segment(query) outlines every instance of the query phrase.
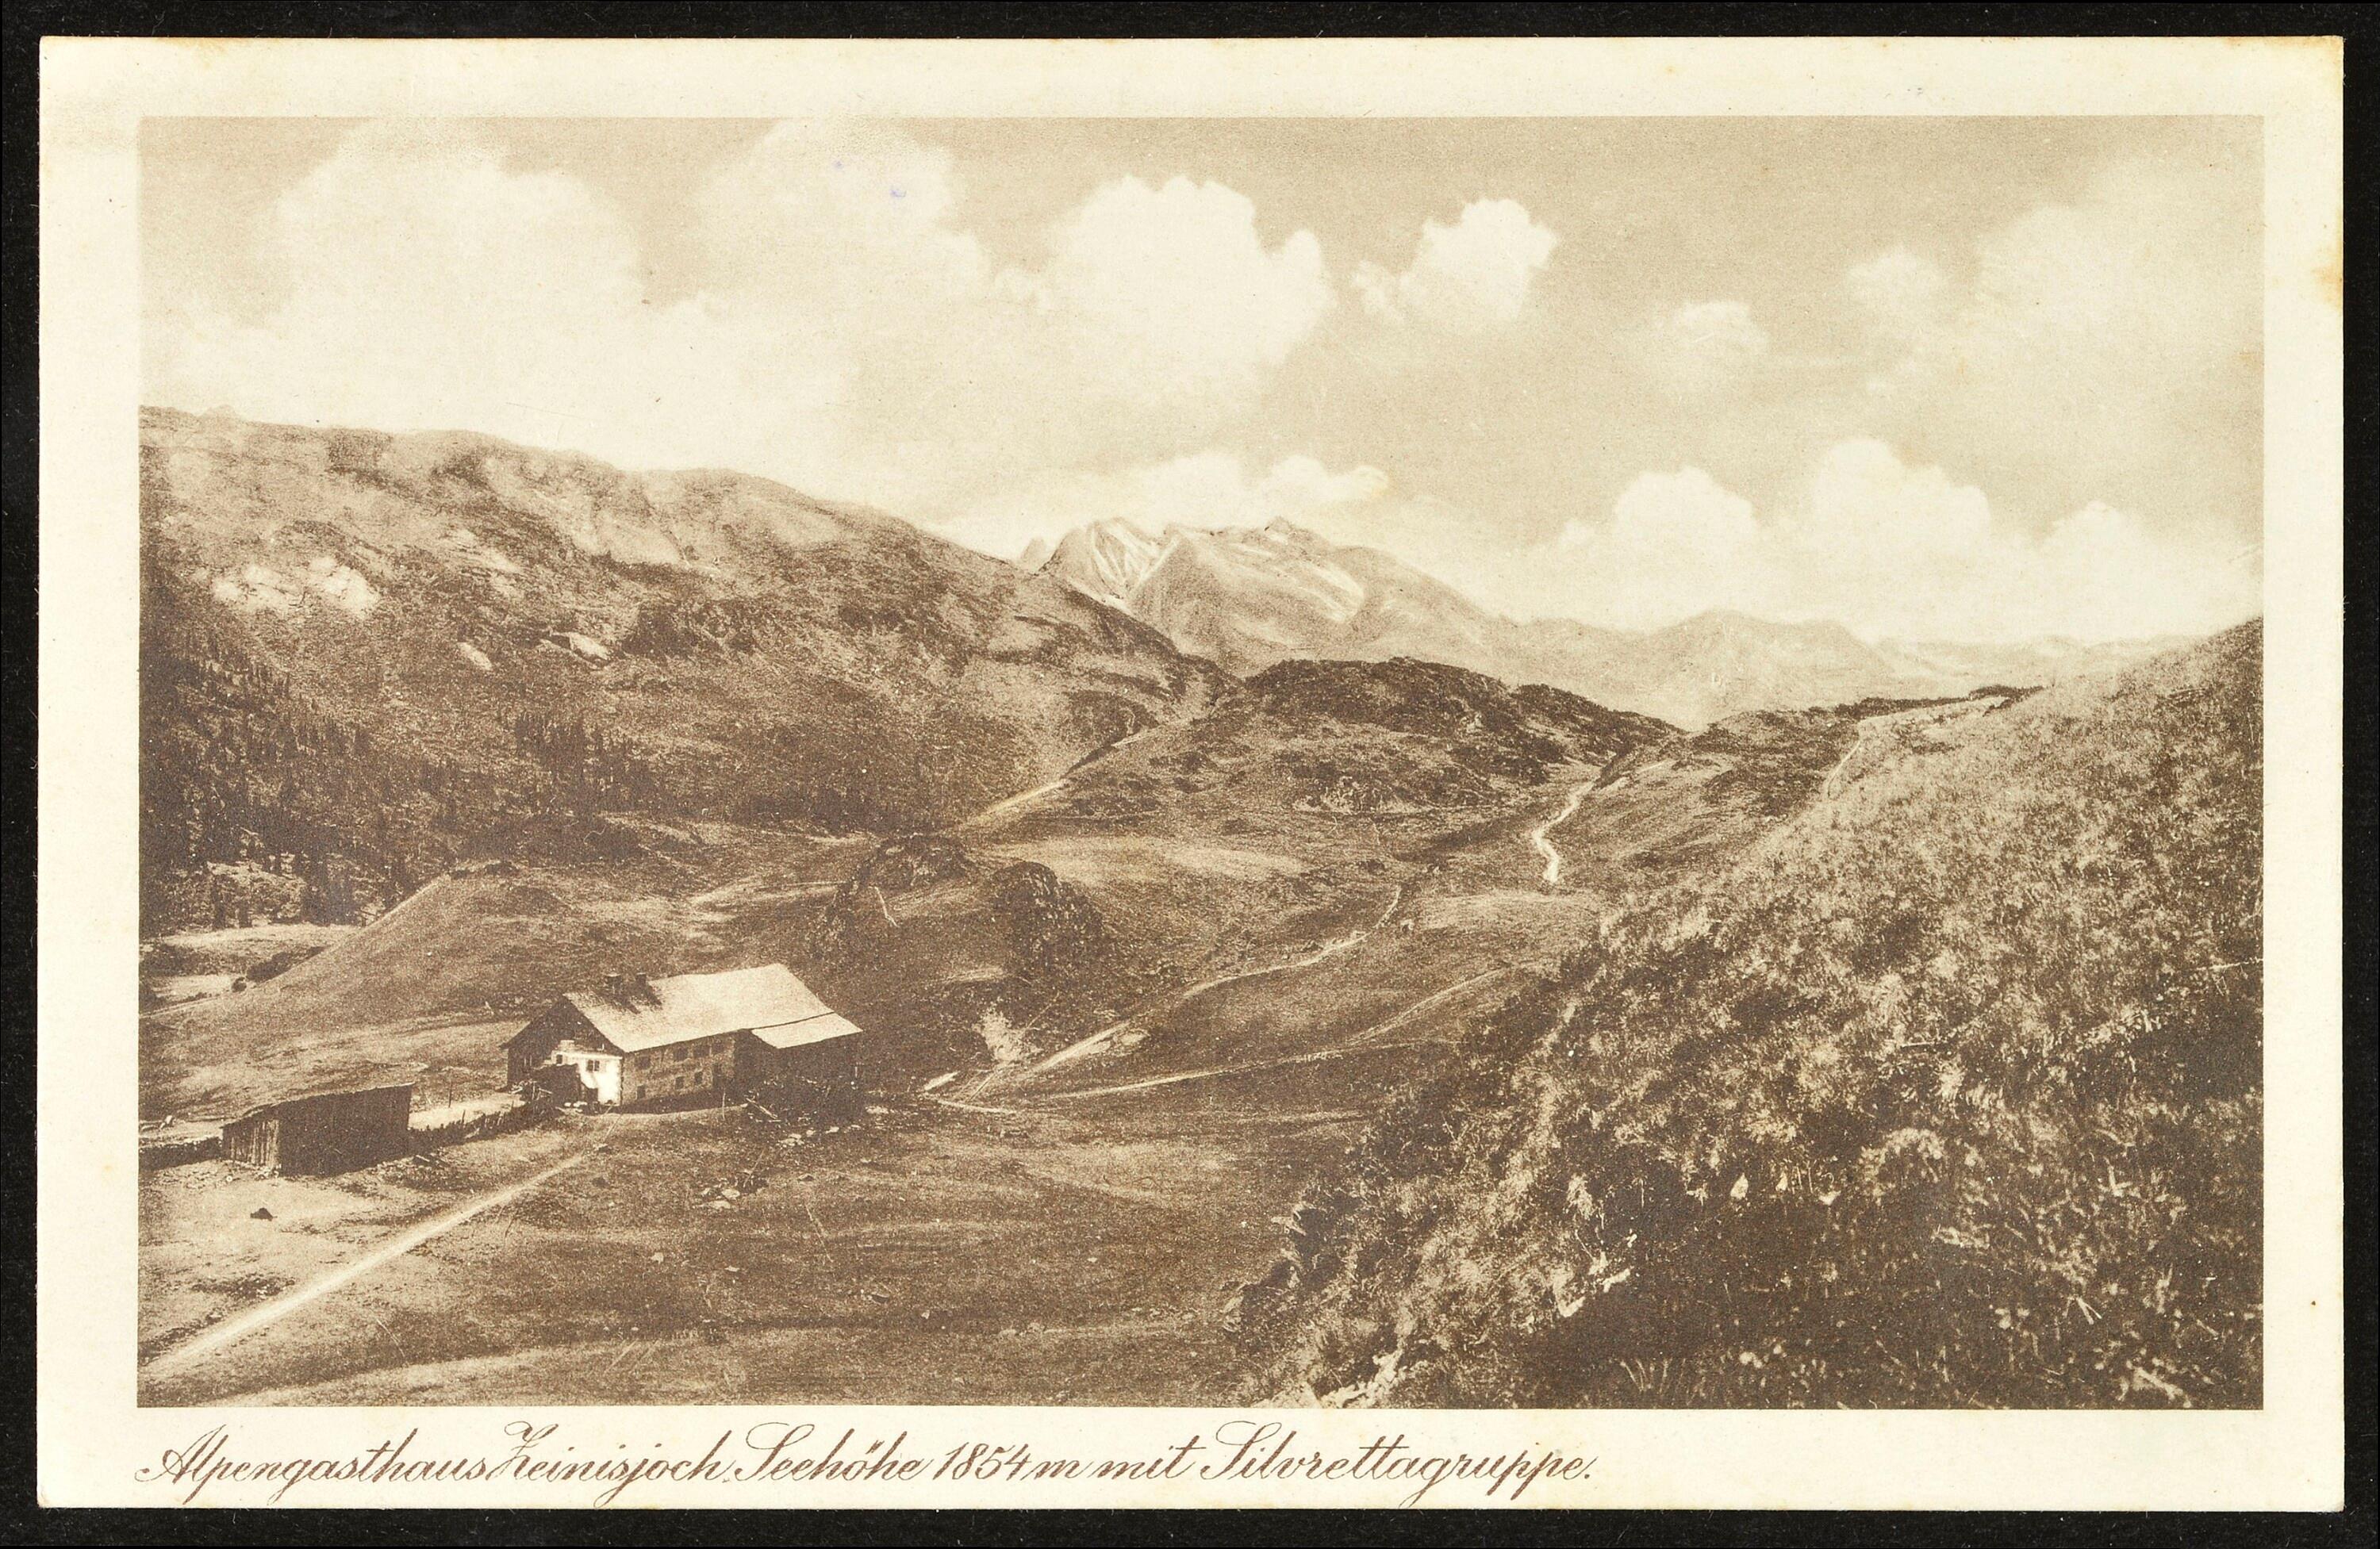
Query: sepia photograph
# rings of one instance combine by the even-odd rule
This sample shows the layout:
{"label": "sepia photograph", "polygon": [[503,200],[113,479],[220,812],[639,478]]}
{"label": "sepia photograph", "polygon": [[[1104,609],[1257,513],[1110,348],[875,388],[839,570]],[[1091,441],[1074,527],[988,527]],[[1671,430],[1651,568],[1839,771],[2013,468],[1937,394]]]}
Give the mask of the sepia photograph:
{"label": "sepia photograph", "polygon": [[150,122],[144,133],[140,660],[144,1394],[153,1403],[840,1398],[918,1402],[1682,1406],[2252,1406],[2260,1385],[2260,144],[2234,119],[1954,122]]}
{"label": "sepia photograph", "polygon": [[[132,1088],[93,1133],[126,1160],[128,1404],[180,1441],[139,1476],[192,1491],[256,1410],[362,1417],[397,1437],[444,1410],[552,1420],[701,1405],[788,1417],[880,1409],[847,1443],[890,1467],[902,1411],[1229,1411],[1185,1446],[1227,1478],[1277,1482],[1327,1434],[1419,1449],[1431,1415],[1488,1414],[1585,1489],[1596,1413],[1724,1411],[2260,1411],[2275,1401],[2274,1167],[2299,1168],[2267,1048],[2269,893],[2338,910],[2267,861],[2271,791],[2319,773],[2266,767],[2269,683],[2336,684],[2266,666],[2267,600],[2336,586],[2337,509],[2273,506],[2275,141],[2252,112],[1479,110],[1331,111],[1190,110],[1160,91],[1094,110],[1011,112],[982,97],[561,110],[519,76],[510,109],[231,97],[125,121],[121,449],[124,697],[128,951],[90,959]],[[769,1455],[757,1421],[686,1434]]]}

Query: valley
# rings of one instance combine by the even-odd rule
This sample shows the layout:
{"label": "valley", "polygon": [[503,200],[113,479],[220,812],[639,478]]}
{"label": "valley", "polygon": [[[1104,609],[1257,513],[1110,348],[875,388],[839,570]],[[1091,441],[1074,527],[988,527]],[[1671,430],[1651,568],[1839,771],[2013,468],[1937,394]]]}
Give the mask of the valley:
{"label": "valley", "polygon": [[[1925,672],[1835,666],[1839,632],[1700,620],[1628,647],[1724,694],[1584,696],[1526,671],[1507,631],[1295,531],[1222,543],[1075,545],[1028,573],[897,522],[728,474],[635,475],[474,437],[382,437],[153,413],[145,430],[143,1121],[178,1132],[304,1090],[405,1082],[440,1104],[503,1088],[505,1038],[557,997],[607,982],[783,964],[859,1030],[862,1111],[830,1123],[728,1102],[671,1113],[578,1113],[331,1178],[269,1177],[211,1159],[141,1179],[141,1398],[158,1405],[710,1401],[1155,1404],[1722,1401],[1755,1380],[1723,1362],[1756,1338],[1820,1349],[1768,1391],[1818,1402],[1848,1366],[1876,1401],[1971,1402],[1969,1364],[1897,1386],[1803,1326],[1816,1313],[1781,1289],[1708,1308],[1704,1285],[1753,1283],[1689,1224],[1757,1185],[1770,1262],[1875,1278],[1886,1318],[1940,1291],[1942,1251],[1998,1253],[2013,1228],[1948,1182],[1946,1133],[2044,1159],[2044,1199],[2113,1165],[2075,1127],[2116,1122],[2072,1093],[2027,1086],[2027,1068],[2107,1079],[2104,1048],[2195,1016],[2205,1038],[2133,1144],[2171,1169],[2215,1168],[2255,1124],[2237,1086],[2246,1002],[2175,989],[2257,956],[2228,897],[2256,841],[2232,806],[2259,752],[2237,708],[2254,648],[2242,634],[2125,665],[2050,652],[2028,683],[1993,682],[1990,652],[1935,652]],[[2182,1263],[2236,1280],[2245,1240],[2228,1222],[2052,1245],[2079,1288]],[[2229,1401],[2244,1380],[2229,1348],[2136,1353],[2120,1395]],[[2090,942],[2155,939],[2169,972]],[[1860,1202],[1849,1228],[1807,1200]]]}
{"label": "valley", "polygon": [[[530,1169],[559,1148],[581,1160],[568,1174],[287,1313],[228,1348],[178,1359],[144,1380],[152,1402],[498,1402],[564,1389],[591,1403],[679,1399],[1141,1403],[1224,1401],[1233,1363],[1230,1302],[1275,1256],[1280,1216],[1314,1171],[1342,1152],[1390,1088],[1444,1053],[1462,1024],[1516,969],[1477,970],[1478,932],[1383,933],[1378,896],[1361,895],[1358,928],[1280,961],[1203,978],[1018,1072],[985,1068],[934,1094],[881,1093],[860,1124],[796,1144],[742,1110],[581,1119],[441,1153],[430,1183],[372,1181],[351,1212],[298,1218],[360,1244],[385,1231],[382,1191],[419,1186],[425,1215],[449,1197],[443,1174],[470,1152],[467,1188],[495,1168]],[[200,1180],[212,1164],[155,1175],[146,1188],[144,1263],[160,1282],[145,1304],[188,1317],[189,1297],[169,1289],[218,1190]],[[752,1175],[766,1183],[715,1213],[693,1199],[689,1180]],[[255,1180],[230,1200],[343,1192],[345,1182]],[[273,1272],[262,1248],[253,1267],[213,1265],[213,1282]]]}
{"label": "valley", "polygon": [[[148,1402],[504,1402],[565,1389],[584,1400],[1230,1403],[1245,1384],[1239,1301],[1282,1265],[1282,1227],[1304,1192],[1352,1151],[1397,1093],[1453,1059],[1474,1028],[1651,876],[1667,870],[1597,855],[1655,776],[1605,780],[1616,758],[1554,764],[1484,807],[1317,816],[1300,794],[1378,791],[1296,765],[1260,770],[1271,805],[1184,803],[1121,835],[1108,817],[1116,796],[1204,752],[1196,727],[1095,757],[1059,783],[991,805],[956,826],[976,869],[1013,857],[1052,866],[1136,942],[1171,945],[1180,967],[1153,986],[1119,982],[1109,1015],[1077,1035],[1037,1025],[1037,1055],[1004,1066],[953,1042],[950,1070],[905,1050],[871,1062],[870,1111],[852,1126],[800,1138],[740,1109],[565,1119],[350,1180],[225,1180],[222,1162],[155,1175],[144,1188],[145,1341],[168,1353],[143,1378]],[[882,851],[840,842],[735,854],[741,876],[701,870],[641,906],[650,925],[770,941],[820,984],[837,983],[804,948]],[[971,929],[933,943],[937,920],[966,915],[968,879],[954,875],[876,895],[868,909],[929,936],[876,973],[902,984],[879,1023],[914,1035],[953,986],[980,973]],[[214,1004],[244,1012],[251,1040],[277,1021],[276,997],[329,1016],[332,986],[431,919],[435,898],[392,913],[307,972]],[[438,883],[471,890],[530,889],[610,924],[592,891],[648,875],[638,863],[582,864]],[[487,1081],[507,1023],[359,1026],[346,1042],[437,1055],[471,1037]],[[395,1257],[377,1256],[408,1227],[562,1166],[560,1175]],[[1447,749],[1407,731],[1354,766],[1373,778],[1428,771]],[[1735,761],[1682,754],[1694,768],[1657,767],[1670,805],[1688,805]],[[259,1293],[297,1303],[246,1337],[208,1347],[207,1318],[237,1318]],[[1312,753],[1314,723],[1266,737],[1258,717],[1230,728],[1233,746]],[[274,1243],[285,1215],[331,1252],[292,1265]],[[1401,702],[1323,696],[1377,732]],[[1796,744],[1819,781],[1855,735]],[[758,1181],[724,1209],[696,1197],[697,1186],[722,1177]],[[277,1222],[214,1219],[261,1200]],[[1214,922],[1266,902],[1277,911],[1219,931]],[[475,931],[498,919],[493,901],[469,911]],[[370,1272],[305,1290],[368,1257]],[[1660,731],[1639,752],[1687,745]]]}

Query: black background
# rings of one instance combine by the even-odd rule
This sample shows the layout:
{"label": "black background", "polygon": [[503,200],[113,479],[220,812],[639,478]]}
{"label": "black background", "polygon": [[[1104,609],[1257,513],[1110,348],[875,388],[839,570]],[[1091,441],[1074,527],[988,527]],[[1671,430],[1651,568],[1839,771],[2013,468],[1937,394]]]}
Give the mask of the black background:
{"label": "black background", "polygon": [[[27,4],[8,9],[0,62],[5,70],[5,296],[0,296],[0,857],[6,926],[0,955],[7,992],[0,1035],[0,1194],[7,1232],[0,1245],[0,1539],[7,1543],[781,1544],[1278,1543],[1678,1544],[2254,1543],[2275,1546],[2374,1543],[2374,877],[2373,708],[2364,684],[2374,666],[2368,579],[2373,537],[2371,322],[2358,286],[2374,199],[2362,154],[2368,128],[2356,7],[2334,5],[1036,5],[596,3]],[[1710,35],[2346,35],[2347,519],[2345,871],[2347,1510],[2343,1515],[1488,1512],[674,1512],[42,1509],[33,1501],[33,1020],[38,505],[37,298],[38,51],[42,35],[412,37],[1034,37]]]}

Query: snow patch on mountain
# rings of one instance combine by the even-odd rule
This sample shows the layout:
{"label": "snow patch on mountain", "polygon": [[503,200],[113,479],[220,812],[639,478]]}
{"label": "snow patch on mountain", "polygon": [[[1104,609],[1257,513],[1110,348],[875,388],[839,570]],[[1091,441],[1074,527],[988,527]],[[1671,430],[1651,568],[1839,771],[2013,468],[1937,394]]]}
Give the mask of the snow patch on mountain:
{"label": "snow patch on mountain", "polygon": [[1291,659],[1378,661],[1400,656],[1466,668],[1517,684],[1546,683],[1606,705],[1697,728],[1744,711],[1959,695],[1989,684],[2031,687],[2131,660],[2173,641],[2094,646],[2053,638],[2010,646],[1868,643],[1833,621],[1782,623],[1720,610],[1645,632],[1602,628],[1570,620],[1512,621],[1481,607],[1455,589],[1379,550],[1337,544],[1288,522],[1210,530],[1175,525],[1156,535],[1121,517],[1070,531],[1041,563],[1040,571],[1163,632],[1179,647],[1245,675]]}

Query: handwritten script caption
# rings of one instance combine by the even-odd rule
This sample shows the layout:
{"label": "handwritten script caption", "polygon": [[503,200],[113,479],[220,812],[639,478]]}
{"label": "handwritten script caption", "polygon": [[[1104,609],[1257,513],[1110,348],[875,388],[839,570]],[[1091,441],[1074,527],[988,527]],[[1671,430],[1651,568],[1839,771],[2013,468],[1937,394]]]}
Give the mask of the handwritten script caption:
{"label": "handwritten script caption", "polygon": [[1024,1497],[1034,1484],[1168,1482],[1285,1486],[1321,1482],[1378,1484],[1396,1506],[1415,1506],[1442,1487],[1492,1502],[1518,1503],[1540,1481],[1582,1482],[1590,1479],[1596,1458],[1532,1446],[1481,1455],[1415,1446],[1402,1433],[1384,1434],[1355,1446],[1303,1446],[1295,1424],[1279,1420],[1232,1420],[1137,1457],[1084,1458],[1044,1455],[1024,1441],[973,1436],[925,1446],[907,1430],[875,1437],[793,1420],[765,1421],[720,1434],[700,1452],[574,1442],[559,1424],[515,1420],[503,1427],[503,1441],[481,1451],[431,1452],[416,1428],[341,1456],[263,1456],[245,1451],[234,1428],[218,1424],[134,1471],[138,1482],[164,1487],[185,1506],[226,1490],[251,1501],[261,1485],[267,1504],[338,1504],[363,1488],[388,1492],[369,1504],[398,1504],[407,1486],[465,1483],[552,1488],[558,1505],[613,1506],[665,1485],[761,1486],[988,1484],[1017,1487]]}

